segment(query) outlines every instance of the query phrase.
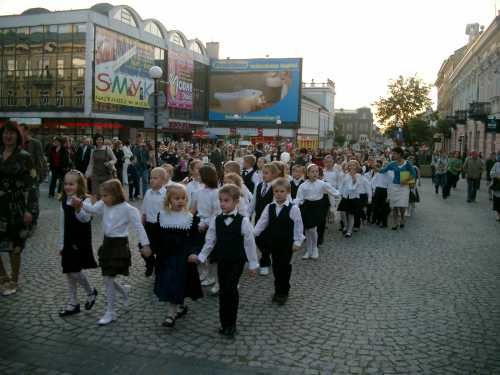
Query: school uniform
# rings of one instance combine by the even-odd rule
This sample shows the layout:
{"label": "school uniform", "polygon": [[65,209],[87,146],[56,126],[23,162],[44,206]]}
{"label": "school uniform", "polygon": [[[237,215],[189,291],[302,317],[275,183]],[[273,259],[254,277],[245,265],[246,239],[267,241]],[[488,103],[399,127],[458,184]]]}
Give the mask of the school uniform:
{"label": "school uniform", "polygon": [[354,227],[359,229],[361,225],[361,220],[366,220],[367,216],[366,208],[371,205],[372,195],[372,189],[371,184],[368,178],[364,175],[360,175],[360,182],[358,186],[360,203],[360,208],[355,216],[355,220]]}
{"label": "school uniform", "polygon": [[350,174],[346,174],[343,179],[341,189],[342,198],[337,209],[342,212],[344,226],[343,230],[346,236],[350,237],[354,226],[356,217],[359,217],[362,207],[361,194],[367,194],[368,201],[371,202],[371,188],[365,178],[359,174],[354,175],[355,181],[353,183],[353,178]]}
{"label": "school uniform", "polygon": [[164,202],[166,194],[166,186],[157,190],[149,189],[146,191],[141,208],[141,213],[145,219],[144,223],[144,227],[150,242],[150,247],[152,251],[152,255],[148,257],[143,257],[146,265],[146,273],[150,275],[154,269],[155,261],[155,257],[158,247],[157,241],[158,239],[158,229],[157,220],[158,214],[164,205]]}
{"label": "school uniform", "polygon": [[243,185],[241,191],[241,196],[239,202],[238,208],[238,212],[243,216],[249,217],[250,219],[251,213],[251,204],[253,197],[252,193],[251,193],[245,185]]}
{"label": "school uniform", "polygon": [[256,186],[260,183],[260,179],[254,168],[249,168],[251,169],[243,169],[242,172],[242,178],[244,183],[248,190],[252,192],[254,191]]}
{"label": "school uniform", "polygon": [[252,226],[248,218],[244,217],[235,210],[228,214],[220,214],[212,219],[206,235],[205,245],[198,256],[199,262],[205,262],[208,256],[214,251],[217,255],[218,266],[217,273],[220,287],[219,296],[219,316],[222,329],[234,329],[236,325],[239,300],[238,285],[245,264],[248,260],[249,269],[255,269],[259,266],[257,258],[256,249]]}
{"label": "school uniform", "polygon": [[388,194],[388,190],[391,183],[391,177],[386,174],[376,173],[372,181],[372,188],[374,192],[372,204],[373,204],[373,219],[375,223],[384,227],[387,227],[388,221],[388,216],[390,212],[390,208],[389,204],[387,200]]}
{"label": "school uniform", "polygon": [[[370,170],[364,173],[364,177],[367,181],[370,189],[372,193],[372,197],[373,197],[373,193],[372,182],[374,177],[376,173],[373,169]],[[371,203],[367,203],[365,207],[366,207],[366,215],[365,219],[372,224],[373,220],[373,200]]]}
{"label": "school uniform", "polygon": [[292,199],[295,199],[297,195],[297,193],[299,186],[303,184],[305,179],[301,178],[297,180],[292,178],[290,181],[291,192],[290,193]]}
{"label": "school uniform", "polygon": [[[271,183],[262,182],[257,185],[254,194],[253,199],[253,203],[255,214],[255,223],[257,223],[260,218],[265,207],[273,201],[273,193]],[[265,242],[258,241],[257,244],[261,253],[260,264],[261,267],[269,267],[271,264],[270,254],[270,250]]]}
{"label": "school uniform", "polygon": [[[210,188],[204,186],[203,188],[194,193],[194,203],[192,203],[196,205],[196,217],[198,218],[199,226],[204,226],[208,227],[210,223],[212,218],[216,216],[219,213],[220,209],[218,193],[218,189],[214,189]],[[199,232],[195,241],[197,245],[199,252],[203,246],[204,241],[206,232]]]}
{"label": "school uniform", "polygon": [[197,223],[190,212],[167,212],[162,209],[158,214],[158,232],[156,258],[156,275],[155,279],[154,292],[160,301],[164,301],[183,306],[185,297],[195,300],[203,296],[198,272],[196,264],[188,263],[188,256],[196,252],[193,247],[195,235],[198,230]]}
{"label": "school uniform", "polygon": [[292,269],[291,261],[293,253],[293,245],[300,247],[304,239],[302,218],[299,208],[288,199],[283,204],[279,204],[275,201],[267,205],[255,227],[254,232],[255,236],[263,238],[271,252],[275,291],[275,298],[287,297],[290,289],[290,280]]}
{"label": "school uniform", "polygon": [[193,179],[187,184],[186,188],[188,195],[188,206],[191,207],[194,201],[195,195],[196,193],[204,187],[204,184],[199,181]]}
{"label": "school uniform", "polygon": [[91,215],[82,209],[78,213],[71,205],[71,198],[66,198],[61,203],[60,230],[59,249],[62,249],[61,262],[63,273],[72,273],[79,272],[85,269],[97,268],[97,264],[94,257],[92,243],[91,220]]}

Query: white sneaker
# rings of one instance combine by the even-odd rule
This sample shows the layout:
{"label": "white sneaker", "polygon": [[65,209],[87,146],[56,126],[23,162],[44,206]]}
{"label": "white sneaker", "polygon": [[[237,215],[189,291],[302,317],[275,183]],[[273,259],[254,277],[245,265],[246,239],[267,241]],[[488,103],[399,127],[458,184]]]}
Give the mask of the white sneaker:
{"label": "white sneaker", "polygon": [[261,267],[259,270],[259,274],[263,276],[267,276],[269,273],[269,267]]}
{"label": "white sneaker", "polygon": [[309,251],[307,249],[306,251],[302,257],[303,261],[304,260],[310,259]]}
{"label": "white sneaker", "polygon": [[315,260],[319,258],[319,254],[317,246],[315,249],[314,247],[314,249],[311,256],[310,257]]}
{"label": "white sneaker", "polygon": [[10,296],[16,293],[17,291],[17,284],[13,282],[10,282],[3,285],[2,288],[3,289],[1,295],[5,297]]}
{"label": "white sneaker", "polygon": [[126,284],[122,286],[124,292],[123,295],[123,304],[125,308],[128,308],[129,306],[129,298],[131,286]]}
{"label": "white sneaker", "polygon": [[220,288],[218,283],[215,283],[211,289],[209,291],[211,295],[214,295],[212,296],[218,295]]}
{"label": "white sneaker", "polygon": [[215,278],[209,277],[205,278],[201,283],[201,285],[204,286],[209,286],[214,284],[215,282]]}
{"label": "white sneaker", "polygon": [[103,316],[98,322],[98,325],[102,325],[101,326],[109,324],[114,321],[116,320],[116,318],[115,313],[107,311],[106,312]]}

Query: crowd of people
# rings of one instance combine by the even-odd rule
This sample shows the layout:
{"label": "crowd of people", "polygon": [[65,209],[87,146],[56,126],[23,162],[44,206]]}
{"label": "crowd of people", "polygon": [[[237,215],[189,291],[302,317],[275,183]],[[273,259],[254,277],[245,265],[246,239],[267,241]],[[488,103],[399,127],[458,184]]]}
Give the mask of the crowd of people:
{"label": "crowd of people", "polygon": [[[219,296],[220,334],[233,338],[236,332],[239,280],[247,263],[251,275],[268,276],[272,272],[275,284],[271,302],[281,305],[288,301],[293,253],[300,252],[303,260],[318,260],[326,228],[336,222],[346,241],[369,224],[401,231],[419,199],[420,171],[414,156],[398,146],[390,150],[353,152],[349,149],[333,149],[328,152],[295,149],[289,144],[239,147],[219,141],[214,145],[196,145],[186,142],[160,143],[157,155],[141,133],[134,144],[116,139],[108,141],[101,135],[83,139],[74,151],[67,139],[57,138],[44,150],[41,144],[15,123],[7,122],[0,130],[0,241],[7,242],[12,275],[7,274],[0,257],[0,285],[4,296],[13,295],[17,290],[22,250],[38,217],[39,186],[50,172],[49,197],[60,197],[60,235],[58,247],[68,289],[68,301],[59,314],[62,318],[80,313],[77,286],[81,286],[87,295],[84,309],[92,310],[98,295],[97,287],[91,285],[84,270],[100,267],[106,292],[106,309],[98,324],[106,325],[117,319],[116,295],[120,293],[126,306],[130,288],[118,282],[117,275],[128,276],[132,258],[128,227],[132,226],[140,240],[139,251],[144,260],[146,277],[155,276],[153,291],[160,301],[167,302],[166,316],[161,325],[171,327],[188,312],[185,298],[197,299],[203,296],[203,287],[209,288],[208,293]],[[434,183],[446,199],[462,172],[467,179],[469,201],[474,201],[483,167],[475,152],[463,164],[459,158],[442,154],[433,157]],[[500,217],[500,152],[490,169],[492,198],[498,221]],[[103,241],[97,252],[97,262],[92,247],[92,216],[102,216]],[[128,202],[141,198],[140,210]]]}

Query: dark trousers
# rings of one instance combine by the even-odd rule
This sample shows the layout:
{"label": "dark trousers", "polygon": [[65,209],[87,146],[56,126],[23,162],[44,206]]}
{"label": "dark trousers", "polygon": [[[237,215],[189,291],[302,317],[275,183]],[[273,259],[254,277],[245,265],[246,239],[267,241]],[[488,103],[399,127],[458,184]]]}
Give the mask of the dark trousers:
{"label": "dark trousers", "polygon": [[129,177],[129,186],[128,184],[129,192],[129,200],[130,200],[139,196],[140,194],[139,179],[135,178],[130,179]]}
{"label": "dark trousers", "polygon": [[[324,239],[324,235],[326,228],[326,215],[318,224],[317,228],[318,238],[318,245],[320,245],[323,243]],[[274,256],[273,258],[273,263],[274,261]]]}
{"label": "dark trousers", "polygon": [[354,224],[354,228],[360,228],[361,224],[361,220],[366,220],[367,216],[366,213],[365,208],[368,203],[368,195],[366,194],[360,194],[361,206],[360,208],[355,215]]}
{"label": "dark trousers", "polygon": [[63,184],[64,174],[62,170],[51,170],[51,177],[49,187],[49,196],[53,197],[55,194],[56,182],[58,182],[57,192],[61,194]]}
{"label": "dark trousers", "polygon": [[219,282],[219,316],[222,329],[236,326],[237,316],[239,301],[238,283],[243,271],[245,260],[233,262],[218,261],[217,273]]}
{"label": "dark trousers", "polygon": [[476,195],[479,188],[480,183],[480,179],[467,178],[467,200],[468,202],[477,200],[476,199]]}
{"label": "dark trousers", "polygon": [[144,257],[141,253],[141,256],[145,263],[146,269],[150,269],[153,270],[155,266],[156,262],[157,245],[156,243],[157,237],[158,239],[157,227],[154,223],[146,222],[145,221],[144,226],[147,236],[150,241],[150,246],[152,253],[149,257]]}
{"label": "dark trousers", "polygon": [[286,296],[289,294],[290,286],[290,281],[292,269],[292,265],[290,264],[293,252],[291,248],[287,250],[279,249],[281,250],[274,250],[271,252],[272,260],[272,266],[274,278],[275,294],[281,296]]}
{"label": "dark trousers", "polygon": [[443,174],[435,174],[434,178],[435,190],[437,194],[439,192],[439,188],[441,185],[441,188],[443,191],[446,185],[447,175],[446,173],[441,173]]}
{"label": "dark trousers", "polygon": [[452,173],[448,171],[446,175],[446,181],[445,185],[442,190],[443,194],[443,198],[446,198],[450,196],[451,188],[456,186],[457,181],[459,176]]}
{"label": "dark trousers", "polygon": [[382,224],[383,226],[387,226],[388,220],[388,216],[390,212],[390,208],[387,202],[387,189],[378,187],[375,190],[372,202],[373,210],[373,220],[378,224]]}
{"label": "dark trousers", "polygon": [[265,243],[261,245],[258,245],[261,252],[261,256],[259,264],[260,264],[260,267],[269,267],[271,264],[271,252],[267,245]]}

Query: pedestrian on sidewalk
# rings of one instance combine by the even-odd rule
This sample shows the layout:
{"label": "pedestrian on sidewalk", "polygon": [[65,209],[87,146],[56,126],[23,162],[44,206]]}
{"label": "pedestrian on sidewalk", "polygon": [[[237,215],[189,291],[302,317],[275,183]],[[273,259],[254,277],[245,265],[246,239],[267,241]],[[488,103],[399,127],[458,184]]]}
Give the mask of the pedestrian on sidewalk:
{"label": "pedestrian on sidewalk", "polygon": [[500,150],[496,155],[496,162],[492,167],[490,171],[490,176],[492,180],[490,187],[492,191],[493,195],[493,209],[496,213],[496,220],[500,222]]}
{"label": "pedestrian on sidewalk", "polygon": [[439,188],[440,186],[444,197],[445,197],[445,187],[447,182],[446,180],[448,168],[448,158],[444,150],[441,150],[438,155],[434,155],[432,161],[432,165],[434,168],[434,173],[433,182],[435,186],[435,193],[439,195]]}
{"label": "pedestrian on sidewalk", "polygon": [[443,189],[443,198],[446,199],[450,196],[451,188],[456,188],[457,183],[460,177],[460,173],[462,170],[462,162],[459,156],[459,152],[454,152],[448,160],[448,166],[446,178],[446,183]]}
{"label": "pedestrian on sidewalk", "polygon": [[[86,199],[83,203],[83,210],[94,215],[102,215],[102,226],[104,237],[103,243],[98,250],[99,265],[101,269],[107,294],[107,308],[105,313],[98,322],[99,325],[106,325],[116,320],[116,291],[120,292],[124,299],[124,306],[128,308],[129,296],[129,286],[118,283],[115,277],[119,275],[128,276],[131,263],[131,256],[128,239],[129,235],[128,226],[132,225],[138,234],[141,247],[141,255],[150,256],[152,252],[149,246],[150,242],[142,225],[139,210],[126,202],[125,194],[119,180],[113,179],[105,182],[100,186],[100,195],[101,199],[97,201],[95,196]],[[75,199],[75,206],[78,207],[78,200]]]}
{"label": "pedestrian on sidewalk", "polygon": [[[72,170],[67,172],[64,178],[64,186],[61,200],[60,215],[60,221],[59,254],[61,258],[62,271],[66,276],[69,296],[67,304],[59,313],[61,317],[74,315],[80,312],[80,306],[77,295],[77,283],[87,292],[87,300],[85,304],[85,309],[90,310],[94,305],[98,293],[96,289],[92,287],[82,270],[87,269],[97,268],[97,264],[94,258],[92,244],[91,215],[82,209],[78,202],[85,199],[87,188],[84,175],[79,170]],[[72,198],[76,198],[75,202]]]}
{"label": "pedestrian on sidewalk", "polygon": [[21,253],[25,246],[34,217],[38,215],[38,202],[37,189],[38,185],[36,168],[30,154],[22,149],[23,140],[22,131],[16,123],[7,121],[0,131],[0,242],[6,242],[11,268],[11,276],[9,277],[0,256],[0,292],[4,297],[16,293],[18,286],[18,282],[21,264]]}
{"label": "pedestrian on sidewalk", "polygon": [[476,202],[476,195],[479,188],[481,176],[484,168],[484,165],[477,152],[472,150],[471,156],[466,159],[463,166],[463,173],[467,181],[467,203]]}

